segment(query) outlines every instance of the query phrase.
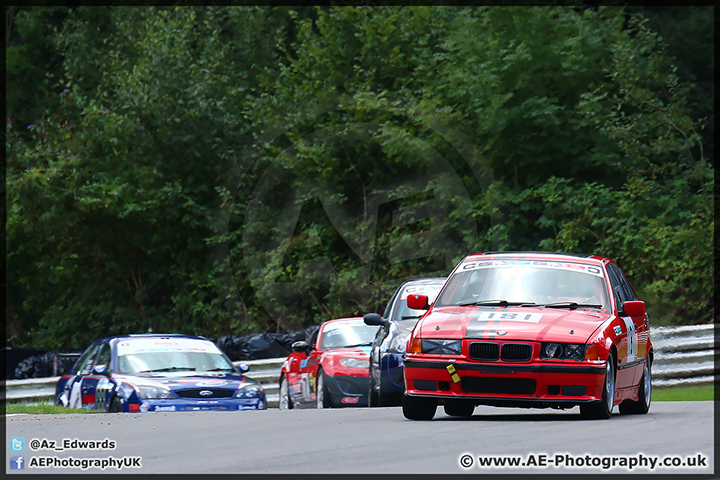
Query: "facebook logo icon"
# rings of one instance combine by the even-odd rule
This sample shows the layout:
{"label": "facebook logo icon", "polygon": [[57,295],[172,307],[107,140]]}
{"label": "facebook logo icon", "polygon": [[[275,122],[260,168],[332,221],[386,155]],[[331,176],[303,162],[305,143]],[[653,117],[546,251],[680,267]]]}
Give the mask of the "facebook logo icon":
{"label": "facebook logo icon", "polygon": [[13,470],[23,470],[24,468],[24,456],[10,456],[10,469]]}

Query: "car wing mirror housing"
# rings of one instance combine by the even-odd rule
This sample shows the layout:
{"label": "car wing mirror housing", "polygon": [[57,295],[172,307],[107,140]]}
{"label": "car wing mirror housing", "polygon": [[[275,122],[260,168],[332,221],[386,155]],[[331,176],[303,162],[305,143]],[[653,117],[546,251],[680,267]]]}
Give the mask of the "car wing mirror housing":
{"label": "car wing mirror housing", "polygon": [[623,303],[623,308],[626,314],[631,317],[640,317],[644,316],[646,312],[645,303],[642,301],[627,301]]}
{"label": "car wing mirror housing", "polygon": [[371,326],[387,326],[389,323],[389,321],[383,318],[380,314],[376,313],[368,313],[363,316],[364,324]]}
{"label": "car wing mirror housing", "polygon": [[100,365],[95,365],[92,369],[92,373],[96,375],[109,376],[109,372],[107,366],[108,365],[102,364]]}
{"label": "car wing mirror housing", "polygon": [[419,310],[426,310],[429,308],[428,299],[427,295],[417,294],[411,294],[413,295],[408,295],[407,300],[407,306],[412,309]]}
{"label": "car wing mirror housing", "polygon": [[240,363],[236,365],[236,367],[239,373],[243,374],[247,373],[250,369],[250,367],[245,363]]}
{"label": "car wing mirror housing", "polygon": [[307,355],[310,355],[309,354],[312,349],[312,347],[305,341],[300,340],[295,342],[291,345],[292,350],[295,352],[303,352]]}

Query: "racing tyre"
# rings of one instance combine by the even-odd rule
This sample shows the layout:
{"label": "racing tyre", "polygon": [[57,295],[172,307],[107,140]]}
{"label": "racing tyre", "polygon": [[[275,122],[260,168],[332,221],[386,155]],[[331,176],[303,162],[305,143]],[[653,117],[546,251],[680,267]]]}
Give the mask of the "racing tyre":
{"label": "racing tyre", "polygon": [[474,404],[466,401],[458,400],[445,400],[444,406],[444,410],[447,415],[452,416],[470,416],[473,414],[475,406]]}
{"label": "racing tyre", "polygon": [[408,419],[415,420],[432,420],[435,414],[437,406],[437,400],[429,398],[406,396],[408,395],[403,395],[402,400],[402,408],[404,416]]}
{"label": "racing tyre", "polygon": [[327,408],[331,408],[332,404],[327,388],[325,380],[325,376],[321,369],[320,371],[319,369],[317,378],[316,399],[316,408],[321,409]]}
{"label": "racing tyre", "polygon": [[370,374],[368,377],[368,407],[382,407],[382,404],[380,402],[380,393],[375,390],[375,378],[373,375],[373,369],[370,365]]}
{"label": "racing tyre", "polygon": [[279,393],[279,410],[288,410],[293,409],[292,399],[290,399],[289,388],[287,380],[284,374],[281,378]]}
{"label": "racing tyre", "polygon": [[645,363],[642,379],[641,377],[638,396],[638,401],[626,400],[619,405],[619,410],[621,414],[644,414],[648,413],[651,402],[652,384],[650,358],[649,357]]}
{"label": "racing tyre", "polygon": [[123,412],[123,408],[122,403],[120,397],[116,396],[114,396],[111,401],[110,403],[109,410],[107,410],[111,413],[121,413]]}
{"label": "racing tyre", "polygon": [[580,413],[583,418],[592,419],[607,419],[611,416],[614,404],[615,384],[615,363],[614,356],[611,352],[606,363],[606,368],[604,385],[602,395],[602,401],[580,405]]}

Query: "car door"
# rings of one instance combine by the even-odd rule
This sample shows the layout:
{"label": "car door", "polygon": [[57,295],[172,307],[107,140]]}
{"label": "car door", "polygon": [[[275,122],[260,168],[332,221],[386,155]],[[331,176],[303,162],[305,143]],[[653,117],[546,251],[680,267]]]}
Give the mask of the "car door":
{"label": "car door", "polygon": [[288,364],[286,373],[289,393],[291,399],[294,405],[299,403],[297,402],[302,402],[302,387],[300,381],[300,363],[307,355],[306,353],[297,351],[290,354],[287,361]]}
{"label": "car door", "polygon": [[107,399],[108,393],[112,390],[110,378],[111,366],[111,347],[109,343],[102,343],[99,347],[93,368],[104,366],[107,375],[102,375],[94,373],[87,377],[84,383],[87,383],[87,395],[95,395],[94,408],[98,410],[107,411]]}
{"label": "car door", "polygon": [[[637,385],[642,377],[644,365],[644,360],[647,356],[649,339],[649,325],[647,312],[643,316],[630,317],[634,326],[634,339],[629,340],[631,344],[634,340],[634,359],[628,359],[629,364],[634,363],[634,366],[629,367],[634,373],[634,379],[631,385]],[[619,266],[613,264],[612,266],[616,271],[621,285],[625,293],[626,301],[637,301],[638,299],[627,277]]]}
{"label": "car door", "polygon": [[618,360],[616,384],[618,388],[624,388],[632,386],[637,383],[635,379],[638,371],[643,371],[639,362],[640,358],[638,348],[638,332],[644,321],[643,317],[633,318],[626,314],[623,307],[624,302],[636,300],[635,295],[621,270],[617,265],[610,263],[608,267],[612,288],[612,294],[614,298],[618,317],[622,320],[621,333],[618,337]]}
{"label": "car door", "polygon": [[81,408],[86,404],[84,396],[83,385],[86,376],[91,372],[94,361],[100,345],[93,345],[79,358],[72,371],[72,378],[69,379],[65,387],[65,393],[68,400],[68,407],[73,408]]}
{"label": "car door", "polygon": [[300,364],[300,373],[303,398],[303,403],[314,403],[316,400],[316,383],[319,364],[322,353],[320,349],[324,324],[311,339],[311,352]]}
{"label": "car door", "polygon": [[[109,369],[110,357],[110,345],[106,342],[98,345],[93,359],[85,365],[83,369],[78,374],[83,377],[81,381],[82,407],[92,409],[98,408],[97,401],[97,393],[96,391],[99,381],[103,380],[106,381],[107,377],[102,375],[98,375],[93,372],[94,368],[99,365],[106,365]],[[104,408],[104,402],[99,406]]]}

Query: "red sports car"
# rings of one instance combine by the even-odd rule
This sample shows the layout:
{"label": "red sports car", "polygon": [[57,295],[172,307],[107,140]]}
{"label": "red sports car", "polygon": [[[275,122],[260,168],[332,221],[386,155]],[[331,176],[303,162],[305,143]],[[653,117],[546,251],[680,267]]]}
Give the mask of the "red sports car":
{"label": "red sports car", "polygon": [[303,340],[292,344],[293,352],[283,364],[280,377],[280,392],[279,409],[306,408],[323,408],[349,406],[367,406],[369,354],[373,339],[379,327],[366,325],[361,317],[331,320],[322,324],[309,344]]}
{"label": "red sports car", "polygon": [[432,419],[441,402],[447,415],[470,416],[477,404],[514,407],[569,408],[579,405],[581,415],[587,418],[609,418],[616,404],[621,413],[648,413],[651,401],[651,369],[653,353],[645,304],[640,301],[627,278],[615,262],[603,257],[540,253],[490,253],[468,256],[456,266],[431,307],[423,294],[408,297],[409,308],[428,310],[415,327],[409,339],[404,363],[405,381],[403,412],[408,419]]}

